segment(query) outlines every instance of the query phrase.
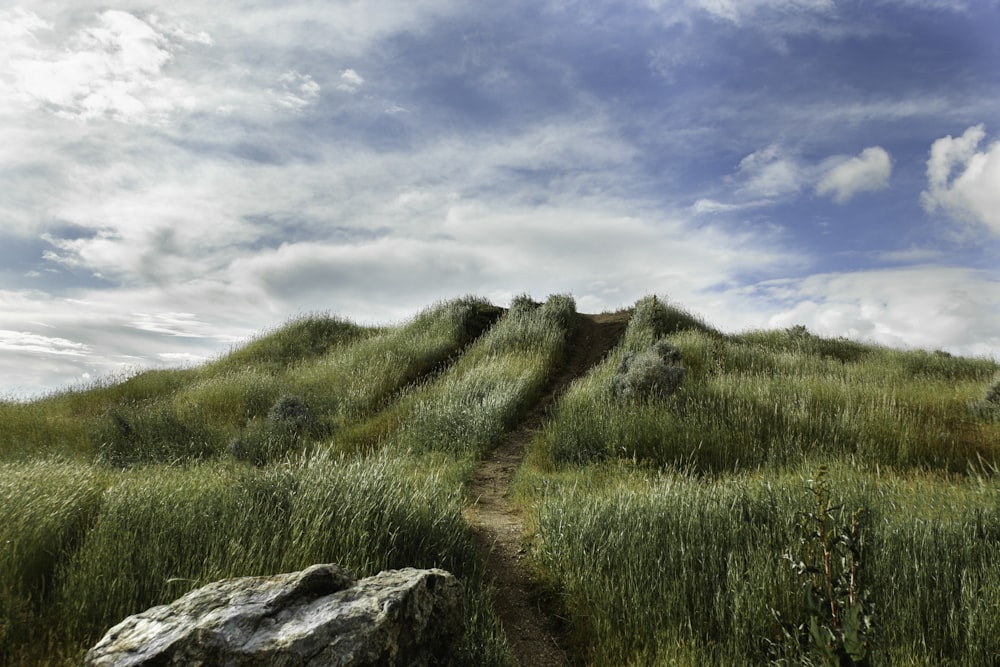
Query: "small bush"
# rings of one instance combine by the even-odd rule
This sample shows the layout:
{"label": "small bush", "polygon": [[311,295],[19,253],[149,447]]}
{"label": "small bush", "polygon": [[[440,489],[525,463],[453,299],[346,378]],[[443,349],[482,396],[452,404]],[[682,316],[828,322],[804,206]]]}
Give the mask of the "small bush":
{"label": "small bush", "polygon": [[272,462],[288,455],[306,439],[323,437],[332,433],[332,427],[326,422],[316,417],[302,398],[294,395],[284,395],[275,402],[268,412],[266,420],[253,419],[242,433],[229,442],[229,451],[236,459],[262,465]]}
{"label": "small bush", "polygon": [[998,379],[987,391],[985,398],[986,402],[998,409],[1000,409],[1000,379]]}
{"label": "small bush", "polygon": [[612,391],[619,399],[630,400],[650,398],[662,398],[675,393],[683,381],[686,373],[685,369],[677,365],[681,357],[680,350],[665,341],[659,341],[642,353],[628,353],[622,359],[617,372],[612,380]]}
{"label": "small bush", "polygon": [[511,301],[509,309],[511,311],[529,311],[534,310],[540,306],[540,303],[535,301],[527,294],[522,294],[514,297]]}
{"label": "small bush", "polygon": [[302,398],[292,395],[286,395],[279,398],[270,409],[268,413],[268,420],[275,424],[280,425],[297,434],[301,435],[313,429],[316,421],[307,405]]}
{"label": "small bush", "polygon": [[993,382],[987,389],[984,395],[979,399],[973,400],[968,403],[970,411],[974,417],[988,422],[993,421],[1000,421],[1000,373],[993,377]]}

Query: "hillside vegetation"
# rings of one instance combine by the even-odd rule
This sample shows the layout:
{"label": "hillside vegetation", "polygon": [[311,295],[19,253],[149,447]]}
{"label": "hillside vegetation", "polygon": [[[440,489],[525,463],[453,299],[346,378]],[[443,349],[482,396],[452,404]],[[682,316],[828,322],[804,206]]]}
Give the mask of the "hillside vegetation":
{"label": "hillside vegetation", "polygon": [[[652,296],[635,303],[626,333],[616,348],[561,396],[531,444],[513,492],[528,527],[523,541],[540,590],[565,620],[567,648],[577,662],[596,665],[829,664],[994,665],[1000,655],[1000,364],[937,352],[905,351],[816,336],[802,328],[727,335]],[[327,315],[304,316],[196,369],[149,371],[28,402],[0,402],[0,664],[77,664],[86,648],[120,619],[219,578],[291,571],[317,562],[338,562],[361,576],[396,567],[444,567],[465,580],[468,633],[454,665],[508,665],[513,661],[490,601],[490,576],[477,556],[461,512],[470,503],[464,488],[478,462],[514,428],[555,379],[574,344],[579,317],[572,297],[554,295],[541,304],[520,296],[505,310],[472,296],[434,305],[399,326],[372,328]]]}

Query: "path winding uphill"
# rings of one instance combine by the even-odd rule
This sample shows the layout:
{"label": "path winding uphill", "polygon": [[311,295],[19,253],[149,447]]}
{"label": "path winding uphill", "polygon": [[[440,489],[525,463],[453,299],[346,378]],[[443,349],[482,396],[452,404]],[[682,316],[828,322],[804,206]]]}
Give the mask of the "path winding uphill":
{"label": "path winding uphill", "polygon": [[493,577],[496,590],[494,604],[516,658],[522,667],[568,666],[568,659],[559,644],[555,619],[545,613],[532,598],[530,574],[523,560],[524,554],[521,544],[523,529],[521,518],[507,500],[507,492],[535,431],[540,427],[546,412],[573,380],[583,375],[609,352],[621,338],[628,321],[629,313],[581,315],[581,325],[571,349],[567,364],[546,393],[525,418],[481,464],[468,487],[468,493],[473,502],[466,511],[466,520],[472,528],[477,547],[486,560],[488,575]]}

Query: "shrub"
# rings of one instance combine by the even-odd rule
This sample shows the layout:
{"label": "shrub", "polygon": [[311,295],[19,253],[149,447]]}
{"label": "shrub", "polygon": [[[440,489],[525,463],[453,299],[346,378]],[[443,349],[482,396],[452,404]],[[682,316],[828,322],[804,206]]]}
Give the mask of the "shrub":
{"label": "shrub", "polygon": [[994,376],[993,382],[987,389],[984,395],[979,399],[973,400],[968,403],[970,411],[975,418],[987,421],[996,421],[1000,420],[1000,372]]}
{"label": "shrub", "polygon": [[996,379],[998,380],[988,389],[985,397],[985,401],[1000,410],[1000,379]]}
{"label": "shrub", "polygon": [[263,465],[285,457],[306,439],[322,437],[331,433],[332,429],[329,423],[316,417],[303,399],[295,395],[283,395],[269,409],[266,420],[253,419],[242,433],[229,442],[229,451],[235,458],[259,465]]}
{"label": "shrub", "polygon": [[294,395],[283,395],[273,404],[268,413],[268,421],[283,427],[298,435],[303,434],[314,429],[316,420],[302,398]]}
{"label": "shrub", "polygon": [[659,341],[642,353],[628,353],[622,359],[617,372],[612,380],[612,390],[615,396],[624,400],[633,400],[649,398],[663,398],[676,392],[685,377],[685,369],[677,365],[681,357],[680,350],[665,341]]}
{"label": "shrub", "polygon": [[514,297],[511,301],[509,309],[511,311],[516,311],[521,310],[526,311],[530,311],[538,308],[541,304],[535,301],[528,294],[521,294]]}

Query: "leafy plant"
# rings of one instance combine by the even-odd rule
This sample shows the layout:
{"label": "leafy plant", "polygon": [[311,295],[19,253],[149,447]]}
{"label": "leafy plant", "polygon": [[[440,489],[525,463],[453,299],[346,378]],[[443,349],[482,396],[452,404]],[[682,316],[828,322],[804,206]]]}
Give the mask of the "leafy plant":
{"label": "leafy plant", "polygon": [[843,506],[831,506],[830,491],[825,481],[826,467],[821,465],[809,489],[815,500],[815,511],[799,513],[799,553],[783,555],[802,582],[802,609],[806,619],[790,630],[785,628],[785,636],[801,654],[802,663],[836,667],[843,665],[869,665],[872,633],[874,629],[872,607],[868,592],[861,587],[860,579],[862,562],[859,523],[865,508],[860,508],[851,514],[847,524],[842,524],[846,514]]}

